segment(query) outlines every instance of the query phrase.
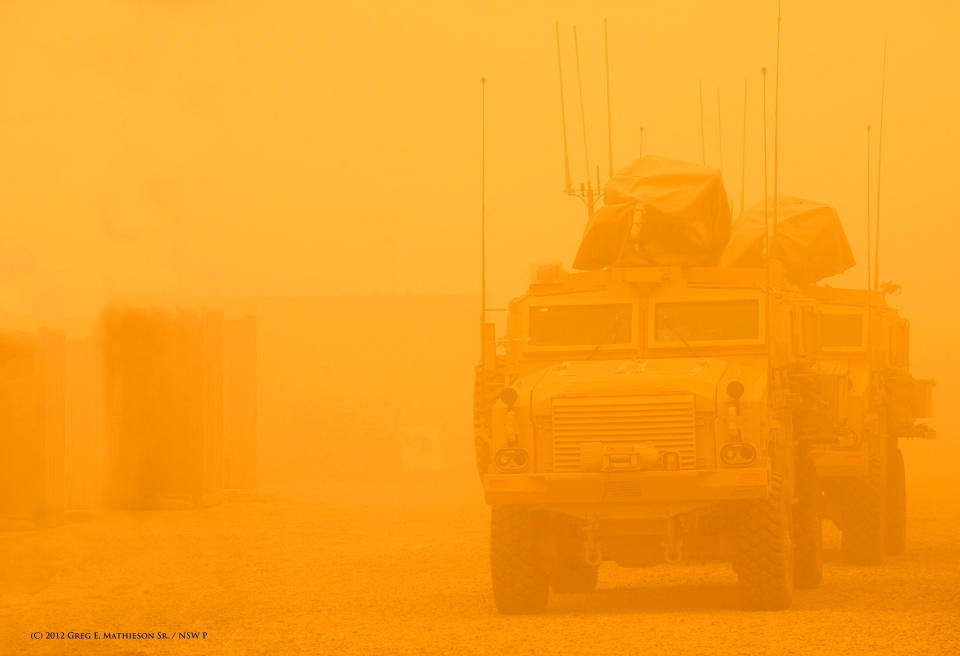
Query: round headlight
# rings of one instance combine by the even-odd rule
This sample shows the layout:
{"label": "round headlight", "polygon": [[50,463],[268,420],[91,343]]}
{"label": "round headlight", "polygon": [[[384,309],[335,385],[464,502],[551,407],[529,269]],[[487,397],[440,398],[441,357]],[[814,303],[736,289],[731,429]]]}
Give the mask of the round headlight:
{"label": "round headlight", "polygon": [[511,407],[514,405],[517,400],[518,396],[517,392],[514,388],[510,387],[504,387],[500,393],[500,399],[506,406]]}
{"label": "round headlight", "polygon": [[726,390],[728,395],[735,400],[739,400],[744,394],[745,390],[743,383],[738,380],[734,380],[727,383]]}

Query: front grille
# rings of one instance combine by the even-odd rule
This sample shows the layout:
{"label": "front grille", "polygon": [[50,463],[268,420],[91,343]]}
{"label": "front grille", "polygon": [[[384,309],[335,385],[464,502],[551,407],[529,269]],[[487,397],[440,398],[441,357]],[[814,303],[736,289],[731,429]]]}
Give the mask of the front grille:
{"label": "front grille", "polygon": [[648,444],[662,452],[671,451],[679,454],[681,469],[692,469],[696,467],[695,420],[694,395],[684,394],[607,397],[557,397],[552,402],[553,468],[555,472],[580,472],[580,444],[601,442],[605,445]]}

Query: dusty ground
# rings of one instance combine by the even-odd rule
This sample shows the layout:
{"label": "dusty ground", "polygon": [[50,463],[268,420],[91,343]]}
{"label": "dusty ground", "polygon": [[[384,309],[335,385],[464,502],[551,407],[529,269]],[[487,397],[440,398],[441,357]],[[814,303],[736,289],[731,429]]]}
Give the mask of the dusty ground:
{"label": "dusty ground", "polygon": [[[488,580],[486,510],[474,479],[431,478],[382,486],[359,502],[349,489],[330,490],[308,502],[279,499],[239,502],[195,510],[108,514],[39,531],[0,533],[0,654],[123,654],[184,653],[223,654],[425,654],[429,653],[560,654],[749,654],[960,653],[960,511],[955,486],[944,495],[945,478],[927,479],[911,487],[909,510],[912,530],[909,553],[880,568],[855,567],[837,561],[837,532],[827,531],[828,559],[822,589],[797,592],[794,610],[778,613],[746,613],[739,610],[735,578],[728,566],[674,566],[632,571],[605,564],[597,594],[553,596],[548,613],[531,617],[499,617],[494,610]],[[206,641],[30,640],[33,631],[146,632],[208,631]]]}

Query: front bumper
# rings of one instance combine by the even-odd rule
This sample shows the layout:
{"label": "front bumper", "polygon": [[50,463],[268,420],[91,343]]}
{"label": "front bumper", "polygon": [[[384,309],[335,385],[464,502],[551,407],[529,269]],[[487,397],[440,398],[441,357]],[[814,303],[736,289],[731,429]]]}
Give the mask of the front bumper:
{"label": "front bumper", "polygon": [[645,504],[649,502],[704,502],[743,499],[766,499],[768,492],[768,474],[766,469],[756,468],[713,469],[619,473],[598,473],[556,474],[552,473],[500,474],[488,474],[482,478],[486,502],[492,505],[514,504],[535,505],[568,504]]}

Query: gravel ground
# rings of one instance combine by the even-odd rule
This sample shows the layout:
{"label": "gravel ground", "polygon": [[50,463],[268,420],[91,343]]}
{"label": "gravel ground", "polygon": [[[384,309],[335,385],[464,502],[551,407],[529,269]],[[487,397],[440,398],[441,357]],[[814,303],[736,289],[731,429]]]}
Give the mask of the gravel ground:
{"label": "gravel ground", "polygon": [[[475,480],[431,477],[381,487],[360,499],[347,487],[303,501],[264,499],[190,510],[107,514],[39,531],[0,533],[0,654],[435,654],[860,654],[960,654],[960,495],[936,485],[910,493],[910,552],[878,568],[856,567],[838,561],[838,534],[829,526],[824,583],[821,589],[797,592],[793,610],[774,613],[740,612],[735,577],[728,565],[664,566],[634,571],[604,564],[598,592],[587,595],[555,595],[546,614],[503,618],[495,613],[488,579],[487,512]],[[208,631],[206,640],[30,640],[31,631],[124,632]]]}

